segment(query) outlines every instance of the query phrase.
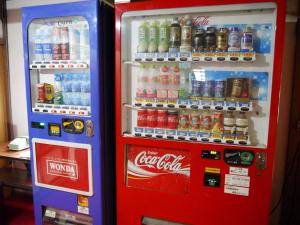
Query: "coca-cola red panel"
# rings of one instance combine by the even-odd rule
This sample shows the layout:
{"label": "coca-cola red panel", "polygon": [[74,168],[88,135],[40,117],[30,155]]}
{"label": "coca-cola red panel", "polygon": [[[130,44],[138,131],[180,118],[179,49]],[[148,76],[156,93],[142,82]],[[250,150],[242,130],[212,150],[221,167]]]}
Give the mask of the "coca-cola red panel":
{"label": "coca-cola red panel", "polygon": [[36,169],[37,185],[39,186],[76,193],[82,194],[91,195],[92,189],[91,181],[90,160],[90,156],[89,150],[81,147],[74,147],[56,145],[52,144],[40,143],[36,142],[34,145],[35,153],[34,152],[35,158]]}
{"label": "coca-cola red panel", "polygon": [[131,187],[154,190],[157,191],[166,191],[168,192],[185,194],[189,192],[190,186],[190,171],[191,155],[190,151],[184,150],[175,150],[160,148],[146,147],[130,145],[127,150],[127,186]]}

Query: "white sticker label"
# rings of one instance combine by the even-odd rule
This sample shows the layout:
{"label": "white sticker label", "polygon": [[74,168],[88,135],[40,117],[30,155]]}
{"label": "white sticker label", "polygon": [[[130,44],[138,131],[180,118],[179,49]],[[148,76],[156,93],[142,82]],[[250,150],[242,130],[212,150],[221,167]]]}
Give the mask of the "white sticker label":
{"label": "white sticker label", "polygon": [[89,215],[89,208],[87,207],[78,206],[78,212],[84,214]]}
{"label": "white sticker label", "polygon": [[45,214],[46,217],[55,218],[56,214],[56,212],[48,209],[46,209]]}
{"label": "white sticker label", "polygon": [[242,187],[250,187],[250,177],[248,176],[242,176],[226,174],[225,177],[225,185],[237,186]]}
{"label": "white sticker label", "polygon": [[246,176],[248,176],[248,170],[247,168],[235,167],[230,167],[229,172],[231,174]]}
{"label": "white sticker label", "polygon": [[231,186],[225,185],[224,188],[224,193],[238,195],[245,196],[249,196],[249,188],[241,187]]}

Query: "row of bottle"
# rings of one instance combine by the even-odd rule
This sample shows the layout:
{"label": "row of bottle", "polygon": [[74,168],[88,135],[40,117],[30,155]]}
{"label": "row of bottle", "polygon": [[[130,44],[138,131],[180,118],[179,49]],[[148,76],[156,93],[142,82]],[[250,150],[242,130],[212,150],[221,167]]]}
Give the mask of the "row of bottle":
{"label": "row of bottle", "polygon": [[78,24],[77,26],[73,25],[68,26],[48,25],[43,25],[36,29],[33,36],[34,48],[34,55],[33,59],[37,61],[64,60],[89,60],[89,32],[87,24]]}
{"label": "row of bottle", "polygon": [[86,106],[90,106],[90,81],[89,74],[83,73],[58,73],[54,75],[54,85],[50,84],[43,83],[37,84],[38,91],[38,95],[37,102],[42,103],[61,105],[69,105]]}
{"label": "row of bottle", "polygon": [[204,133],[213,134],[232,135],[237,137],[240,139],[247,139],[248,135],[248,130],[249,120],[244,112],[236,114],[230,111],[224,113],[219,111],[199,110],[183,110],[175,111],[177,110],[151,109],[145,109],[141,108],[143,109],[138,109],[137,116],[137,127],[143,127],[165,129],[175,129],[183,131],[201,132]]}
{"label": "row of bottle", "polygon": [[139,100],[168,99],[172,100],[181,99],[213,100],[222,101],[226,100],[231,101],[249,101],[251,90],[250,79],[248,78],[236,77],[218,80],[201,78],[196,76],[194,71],[187,67],[180,68],[177,63],[171,66],[163,65],[159,67],[155,65],[141,65],[137,74],[136,99]]}
{"label": "row of bottle", "polygon": [[146,21],[142,22],[138,28],[138,40],[137,53],[153,53],[158,52],[162,53],[166,52],[175,53],[180,52],[184,53],[189,52],[213,52],[217,51],[226,52],[226,51],[233,52],[240,52],[238,51],[246,52],[253,51],[253,40],[254,36],[251,27],[247,27],[242,31],[237,27],[231,27],[230,29],[224,28],[216,29],[216,27],[207,27],[206,30],[198,27],[194,28],[192,26],[192,21],[188,15],[180,22],[178,18],[173,19],[172,23],[165,21],[160,24],[158,21],[154,21],[151,25]]}

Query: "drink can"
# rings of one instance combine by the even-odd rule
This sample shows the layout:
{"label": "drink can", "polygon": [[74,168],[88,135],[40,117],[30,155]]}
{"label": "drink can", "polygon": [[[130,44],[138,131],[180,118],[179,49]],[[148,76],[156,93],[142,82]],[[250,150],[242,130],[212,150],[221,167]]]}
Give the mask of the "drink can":
{"label": "drink can", "polygon": [[44,83],[41,83],[37,84],[38,93],[38,97],[37,102],[42,103],[46,102],[45,101],[45,85]]}
{"label": "drink can", "polygon": [[225,81],[223,80],[217,80],[215,81],[214,92],[214,97],[219,99],[223,99],[224,101],[225,95]]}
{"label": "drink can", "polygon": [[190,115],[190,124],[191,130],[194,130],[195,131],[200,129],[200,113],[199,115],[198,111],[192,111],[192,113]]}
{"label": "drink can", "polygon": [[91,94],[89,93],[80,93],[80,102],[82,106],[90,106],[91,96]]}
{"label": "drink can", "polygon": [[43,56],[43,47],[42,32],[41,28],[37,28],[39,29],[36,29],[34,37],[34,55],[35,55],[34,59],[40,61],[42,61],[44,59]]}
{"label": "drink can", "polygon": [[200,121],[200,129],[202,132],[211,133],[212,123],[212,119],[211,115],[209,111],[205,111],[201,114]]}
{"label": "drink can", "polygon": [[250,95],[249,92],[250,86],[249,88],[250,82],[249,78],[243,78],[243,86],[242,91],[241,98],[245,99],[249,99]]}
{"label": "drink can", "polygon": [[213,27],[208,27],[206,32],[205,35],[204,46],[205,44],[205,50],[209,52],[214,51],[216,46],[216,41],[215,28]]}
{"label": "drink can", "polygon": [[147,109],[138,109],[137,112],[137,126],[140,127],[146,127],[147,125]]}
{"label": "drink can", "polygon": [[178,125],[178,112],[175,110],[168,110],[168,121],[167,128],[170,129],[177,129]]}
{"label": "drink can", "polygon": [[215,81],[213,80],[207,80],[203,82],[202,95],[202,97],[207,98],[213,98],[214,96],[214,91]]}
{"label": "drink can", "polygon": [[72,74],[72,92],[81,92],[81,76],[80,72],[79,74],[74,74],[76,73]]}
{"label": "drink can", "polygon": [[53,32],[53,44],[52,46],[53,50],[52,52],[54,61],[55,60],[60,60],[62,59],[61,44],[61,27],[55,26],[54,25]]}
{"label": "drink can", "polygon": [[168,85],[169,83],[169,75],[167,74],[160,74],[158,79],[159,79],[160,86],[161,85]]}
{"label": "drink can", "polygon": [[44,84],[45,88],[45,103],[53,104],[54,96],[54,89],[53,85],[49,84],[44,83],[46,84]]}
{"label": "drink can", "polygon": [[248,52],[253,50],[253,32],[251,28],[252,27],[246,27],[242,35],[241,40],[241,51],[244,52]]}
{"label": "drink can", "polygon": [[195,34],[193,38],[193,51],[196,52],[202,52],[204,49],[204,41],[205,33],[204,29],[197,29]]}
{"label": "drink can", "polygon": [[184,130],[190,129],[189,128],[189,113],[187,111],[183,110],[181,112],[180,110],[179,119],[179,124],[178,128]]}
{"label": "drink can", "polygon": [[203,83],[203,81],[199,81],[195,79],[193,79],[191,83],[192,83],[192,96],[197,97],[201,97],[202,94],[201,93],[203,86],[204,81]]}
{"label": "drink can", "polygon": [[79,92],[74,92],[70,93],[72,105],[76,105],[77,106],[81,105],[81,93]]}
{"label": "drink can", "polygon": [[64,104],[67,105],[72,105],[71,99],[72,101],[71,97],[72,93],[70,92],[64,92],[62,93]]}
{"label": "drink can", "polygon": [[229,36],[228,39],[228,51],[240,51],[241,38],[240,36],[239,29],[236,27],[232,27],[230,30]]}
{"label": "drink can", "polygon": [[55,74],[54,83],[54,104],[63,104],[62,87],[62,80],[63,78],[62,74]]}
{"label": "drink can", "polygon": [[160,128],[166,128],[168,123],[168,115],[167,110],[158,110],[157,113],[157,127]]}
{"label": "drink can", "polygon": [[80,48],[79,44],[80,40],[80,34],[78,30],[79,29],[71,28],[70,26],[69,31],[69,43],[70,59],[73,60],[79,60],[80,58]]}
{"label": "drink can", "polygon": [[157,110],[155,109],[148,109],[147,112],[147,127],[149,127],[156,128],[157,126]]}
{"label": "drink can", "polygon": [[49,26],[42,26],[44,27],[40,29],[43,29],[43,56],[45,61],[49,61],[52,60],[53,56],[52,51],[52,43],[51,38],[52,34],[51,27]]}
{"label": "drink can", "polygon": [[220,28],[216,35],[216,45],[218,50],[222,51],[226,51],[228,47],[228,36],[227,29],[225,28]]}
{"label": "drink can", "polygon": [[80,29],[80,59],[83,60],[88,60],[90,56],[89,38],[89,31],[87,27],[82,27],[84,28]]}
{"label": "drink can", "polygon": [[224,128],[223,119],[223,113],[221,112],[214,112],[212,118],[212,132],[215,133],[223,133]]}
{"label": "drink can", "polygon": [[231,95],[229,95],[233,98],[239,98],[241,96],[243,88],[243,79],[241,78],[234,78],[232,81]]}
{"label": "drink can", "polygon": [[68,60],[70,59],[69,44],[69,28],[67,27],[63,27],[61,30],[61,42],[62,42],[61,46],[62,60]]}

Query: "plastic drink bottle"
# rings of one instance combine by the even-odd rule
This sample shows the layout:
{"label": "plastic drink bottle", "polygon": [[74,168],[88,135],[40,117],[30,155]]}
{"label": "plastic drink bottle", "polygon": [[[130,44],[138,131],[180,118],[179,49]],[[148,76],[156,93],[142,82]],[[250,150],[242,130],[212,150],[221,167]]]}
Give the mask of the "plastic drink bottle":
{"label": "plastic drink bottle", "polygon": [[169,52],[174,53],[180,52],[179,51],[179,49],[181,41],[181,28],[179,23],[178,18],[174,18],[170,28],[170,37],[169,48]]}
{"label": "plastic drink bottle", "polygon": [[158,50],[158,46],[159,30],[159,24],[156,20],[155,22],[153,22],[151,26],[149,28],[149,41],[148,52],[153,53],[153,52],[157,52]]}
{"label": "plastic drink bottle", "polygon": [[137,52],[140,53],[144,53],[148,51],[149,37],[149,30],[147,22],[146,23],[145,21],[141,23],[138,29],[138,43]]}
{"label": "plastic drink bottle", "polygon": [[168,52],[169,47],[170,31],[170,25],[168,21],[165,21],[160,25],[159,30],[159,42],[158,51],[161,52]]}

